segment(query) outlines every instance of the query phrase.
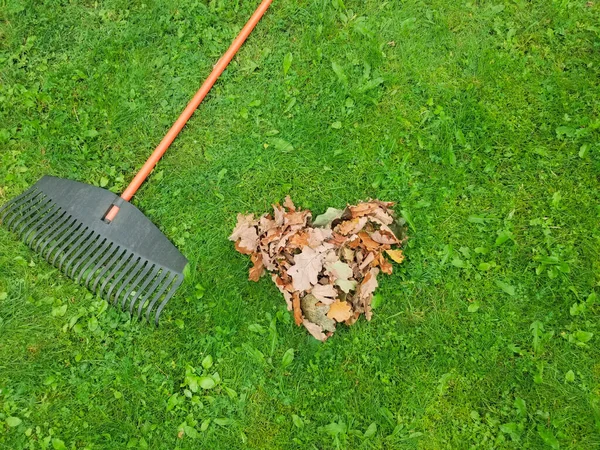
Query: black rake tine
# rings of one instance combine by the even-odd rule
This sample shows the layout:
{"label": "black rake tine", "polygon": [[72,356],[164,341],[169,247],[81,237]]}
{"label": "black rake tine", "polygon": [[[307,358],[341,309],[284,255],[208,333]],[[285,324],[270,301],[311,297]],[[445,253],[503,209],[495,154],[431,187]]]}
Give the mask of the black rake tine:
{"label": "black rake tine", "polygon": [[[100,288],[98,293],[101,297],[108,283],[109,283],[121,268],[130,258],[127,254],[127,250],[125,250],[124,255],[123,253],[116,263],[114,267],[109,274],[105,279]],[[111,297],[107,297],[107,300]]]}
{"label": "black rake tine", "polygon": [[146,303],[150,297],[156,290],[160,284],[167,276],[167,271],[163,268],[160,274],[156,278],[155,282],[151,286],[146,293],[143,298],[139,303],[137,317],[139,318],[141,317],[143,308]]}
{"label": "black rake tine", "polygon": [[31,188],[9,201],[4,204],[5,205],[0,206],[0,223],[2,223],[5,216],[8,215],[9,211],[17,207],[17,204],[21,202],[19,201],[37,190],[33,188]]}
{"label": "black rake tine", "polygon": [[146,278],[143,283],[137,291],[130,303],[130,314],[133,315],[133,311],[138,298],[142,295],[145,289],[148,285],[157,275],[161,267],[155,264],[150,274]]}
{"label": "black rake tine", "polygon": [[113,246],[113,242],[106,240],[105,244],[107,247],[102,250],[101,258],[98,260],[92,258],[91,263],[93,264],[95,261],[95,264],[88,274],[85,281],[85,285],[89,288],[89,284],[94,275],[100,267],[109,257],[115,253],[118,249],[116,245]]}
{"label": "black rake tine", "polygon": [[70,216],[66,212],[62,211],[58,218],[43,232],[39,238],[35,247],[32,247],[36,252],[41,254],[40,247],[42,244],[47,243],[51,241],[51,237],[56,230],[66,222],[67,222]]}
{"label": "black rake tine", "polygon": [[127,278],[123,282],[115,294],[114,301],[115,306],[118,306],[118,302],[120,295],[129,284],[134,277],[142,271],[146,262],[145,258],[138,257],[135,263],[135,267],[129,271]]}
{"label": "black rake tine", "polygon": [[136,278],[131,284],[125,294],[121,305],[121,309],[125,311],[125,305],[128,298],[137,285],[143,280],[153,267],[153,263],[145,261],[146,265],[142,268],[140,272]]}
{"label": "black rake tine", "polygon": [[30,230],[38,224],[40,220],[43,220],[46,215],[53,207],[53,203],[49,200],[39,207],[31,218],[21,225],[21,226],[16,232],[22,240],[24,240],[23,233],[29,234]]}
{"label": "black rake tine", "polygon": [[159,322],[159,318],[163,310],[168,302],[175,292],[183,282],[184,277],[178,274],[177,278],[173,284],[158,308],[155,317],[155,325],[158,326]]}
{"label": "black rake tine", "polygon": [[[125,276],[129,274],[138,263],[139,259],[134,253],[132,255],[128,262],[126,267],[123,268],[120,274],[114,281],[107,292],[106,298],[109,303],[113,292],[116,287]],[[117,297],[115,297],[114,304],[117,305]],[[137,273],[134,270],[133,274]]]}
{"label": "black rake tine", "polygon": [[113,255],[111,259],[100,272],[96,278],[92,287],[92,291],[97,292],[98,284],[106,272],[112,268],[116,262],[120,260],[127,251],[126,249],[121,250],[121,248],[117,246],[117,251]]}
{"label": "black rake tine", "polygon": [[[78,239],[70,246],[72,247],[65,251],[63,255],[60,259],[57,267],[61,270],[63,265],[65,261],[69,262],[73,261],[68,259],[73,252],[77,252],[82,247],[86,246],[82,244],[86,241],[93,235],[93,231],[88,232],[88,227],[81,232]],[[65,274],[67,270],[65,265]],[[76,257],[75,255],[71,258]]]}
{"label": "black rake tine", "polygon": [[61,221],[61,225],[46,236],[44,241],[41,245],[39,250],[39,254],[43,256],[49,244],[53,241],[54,237],[57,237],[61,235],[65,229],[72,226],[76,221],[71,217],[73,216],[67,215],[63,221]]}
{"label": "black rake tine", "polygon": [[171,272],[168,278],[163,284],[161,288],[156,294],[150,303],[147,309],[146,314],[146,319],[150,322],[150,315],[154,306],[163,294],[167,288],[171,285],[176,274],[177,273]]}
{"label": "black rake tine", "polygon": [[35,220],[39,211],[47,205],[44,202],[45,197],[44,196],[30,206],[21,216],[17,221],[12,224],[12,230],[18,235],[20,235],[23,228],[19,227],[23,222],[25,226],[31,222],[29,221]]}
{"label": "black rake tine", "polygon": [[[73,268],[71,276],[79,283],[81,279],[89,267],[94,263],[96,258],[100,257],[106,250],[110,243],[107,239],[103,239],[102,237],[98,237],[98,238],[90,247],[80,260]],[[78,275],[75,275],[79,268],[83,263],[83,266]],[[95,253],[96,253],[96,257],[90,257]]]}
{"label": "black rake tine", "polygon": [[[7,220],[6,223],[7,228],[13,229],[12,225],[15,220],[19,217],[23,210],[27,211],[31,206],[37,204],[36,200],[41,196],[43,196],[42,192],[37,192],[36,194],[28,198],[23,200],[22,204],[18,206],[24,207],[27,203],[31,203],[32,205],[30,205],[25,209],[20,210],[18,214],[13,214],[12,217]],[[20,217],[22,218],[18,220],[17,223],[20,223],[21,220],[23,220],[23,216]]]}
{"label": "black rake tine", "polygon": [[[96,241],[97,237],[96,233],[92,229],[88,234],[83,243],[75,247],[77,250],[70,258],[64,268],[64,272],[69,276],[69,269],[81,254],[91,246],[93,246]],[[81,264],[85,259],[80,260]],[[71,278],[75,271],[72,271]]]}
{"label": "black rake tine", "polygon": [[50,256],[56,248],[57,250],[52,259],[51,264],[55,265],[58,257],[65,251],[68,246],[80,236],[80,231],[83,225],[76,220],[73,225],[58,239],[52,249],[48,254],[48,261],[50,261]]}
{"label": "black rake tine", "polygon": [[25,203],[29,200],[31,195],[35,194],[38,190],[33,188],[26,191],[20,195],[8,202],[3,205],[0,209],[0,222],[3,223],[5,218],[11,213],[16,210],[20,208],[21,205]]}
{"label": "black rake tine", "polygon": [[50,211],[42,217],[40,219],[35,225],[31,227],[30,231],[24,235],[23,239],[26,244],[32,246],[38,234],[44,230],[47,223],[55,217],[60,211],[60,207],[54,205]]}

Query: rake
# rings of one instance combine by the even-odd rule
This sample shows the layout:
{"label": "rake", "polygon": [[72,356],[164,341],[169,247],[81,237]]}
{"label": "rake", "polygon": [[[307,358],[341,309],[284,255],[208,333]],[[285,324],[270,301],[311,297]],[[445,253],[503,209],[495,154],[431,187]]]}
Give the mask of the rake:
{"label": "rake", "polygon": [[28,246],[69,277],[80,283],[110,303],[140,317],[144,314],[149,322],[153,313],[156,326],[164,308],[182,282],[187,260],[159,229],[140,211],[129,202],[197,108],[271,4],[272,0],[263,0],[259,6],[171,128],[123,193],[119,196],[107,190],[79,182],[46,175],[21,195],[8,202],[0,208],[0,222],[16,233]]}

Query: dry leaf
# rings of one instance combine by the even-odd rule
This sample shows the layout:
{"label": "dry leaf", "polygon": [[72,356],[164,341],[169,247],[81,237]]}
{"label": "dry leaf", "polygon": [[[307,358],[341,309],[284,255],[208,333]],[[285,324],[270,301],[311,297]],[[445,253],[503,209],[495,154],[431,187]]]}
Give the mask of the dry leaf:
{"label": "dry leaf", "polygon": [[341,218],[342,214],[343,214],[343,210],[336,209],[329,207],[324,214],[317,216],[313,222],[313,226],[316,227],[330,228],[333,221],[337,219]]}
{"label": "dry leaf", "polygon": [[343,235],[347,235],[356,234],[362,230],[368,221],[368,217],[362,217],[356,218],[351,220],[340,223],[336,228],[339,233]]}
{"label": "dry leaf", "polygon": [[347,264],[338,259],[337,261],[326,265],[326,268],[329,272],[334,283],[342,289],[346,293],[347,293],[356,288],[357,281],[348,279],[353,276],[353,272],[351,267]]}
{"label": "dry leaf", "polygon": [[257,223],[252,214],[245,216],[239,213],[237,217],[238,222],[234,230],[229,239],[236,242],[236,248],[243,253],[249,254],[255,251],[258,245],[258,236],[256,228]]}
{"label": "dry leaf", "polygon": [[404,254],[403,254],[402,250],[398,249],[394,250],[386,250],[386,252],[395,262],[399,264],[403,262],[404,258]]}
{"label": "dry leaf", "polygon": [[260,253],[255,253],[251,255],[251,259],[253,266],[249,271],[249,280],[257,282],[264,273],[264,268],[262,256]]}
{"label": "dry leaf", "polygon": [[304,320],[302,323],[312,336],[319,340],[323,342],[327,339],[327,336],[323,333],[323,329],[320,326],[310,322],[308,320]]}
{"label": "dry leaf", "polygon": [[330,284],[325,285],[317,284],[311,289],[310,293],[321,302],[326,305],[329,305],[334,302],[338,295],[338,293],[334,286]]}
{"label": "dry leaf", "polygon": [[298,291],[307,291],[318,282],[318,275],[322,268],[323,260],[324,255],[309,247],[305,247],[300,254],[294,256],[294,265],[286,272],[292,277],[294,289]]}
{"label": "dry leaf", "polygon": [[373,240],[369,235],[369,234],[363,231],[363,232],[358,233],[358,237],[359,236],[361,241],[361,245],[368,251],[374,251],[378,249],[380,245],[380,244]]}
{"label": "dry leaf", "polygon": [[369,264],[375,260],[375,254],[371,252],[362,260],[362,261],[359,266],[359,269],[362,270],[366,268]]}
{"label": "dry leaf", "polygon": [[299,248],[303,247],[304,246],[309,245],[309,236],[308,232],[304,232],[302,231],[300,232],[296,232],[289,240],[289,244],[294,247]]}
{"label": "dry leaf", "polygon": [[292,298],[292,303],[294,314],[295,323],[299,326],[303,321],[303,316],[301,307],[300,302],[300,297],[298,292],[294,292]]}
{"label": "dry leaf", "polygon": [[349,209],[351,214],[353,218],[360,217],[370,214],[376,211],[380,206],[376,203],[368,202],[364,202],[366,203],[361,203],[355,206],[350,206]]}
{"label": "dry leaf", "polygon": [[370,237],[376,242],[382,244],[387,244],[392,245],[400,243],[393,233],[386,231],[382,230],[378,230],[372,233]]}
{"label": "dry leaf", "polygon": [[330,319],[334,319],[338,322],[342,322],[350,319],[353,315],[352,308],[350,304],[344,301],[337,301],[330,305],[327,315]]}
{"label": "dry leaf", "polygon": [[385,258],[381,252],[380,252],[377,257],[378,261],[377,260],[379,267],[380,267],[382,272],[388,275],[391,275],[393,271],[393,267],[391,263],[385,259]]}
{"label": "dry leaf", "polygon": [[284,200],[283,206],[294,212],[296,211],[296,208],[289,195],[287,195]]}
{"label": "dry leaf", "polygon": [[376,278],[379,272],[379,268],[371,268],[369,272],[367,273],[360,286],[359,290],[359,294],[362,299],[365,299],[371,295],[378,286],[377,278]]}

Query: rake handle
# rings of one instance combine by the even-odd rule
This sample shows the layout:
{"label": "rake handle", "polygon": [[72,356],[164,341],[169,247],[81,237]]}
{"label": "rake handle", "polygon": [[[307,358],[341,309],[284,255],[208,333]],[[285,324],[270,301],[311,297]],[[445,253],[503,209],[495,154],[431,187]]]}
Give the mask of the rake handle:
{"label": "rake handle", "polygon": [[[129,201],[147,178],[163,155],[177,136],[208,93],[216,81],[228,65],[244,42],[260,20],[272,2],[272,0],[263,0],[256,10],[225,53],[218,61],[208,77],[156,148],[125,190],[120,196],[124,201]],[[118,212],[118,206],[114,206],[105,216],[105,220],[108,222],[112,221]]]}

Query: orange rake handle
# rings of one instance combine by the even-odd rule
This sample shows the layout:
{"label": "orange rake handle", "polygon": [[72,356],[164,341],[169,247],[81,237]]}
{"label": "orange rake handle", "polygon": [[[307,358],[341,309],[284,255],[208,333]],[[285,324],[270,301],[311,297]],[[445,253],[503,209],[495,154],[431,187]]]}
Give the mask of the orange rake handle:
{"label": "orange rake handle", "polygon": [[[125,190],[120,196],[124,201],[129,201],[149,175],[163,155],[177,136],[208,93],[216,81],[225,69],[262,17],[272,2],[272,0],[263,0],[246,24],[232,43],[228,49],[216,64],[210,74],[176,121]],[[108,212],[104,219],[107,222],[112,221],[117,214],[119,209],[115,204]]]}

